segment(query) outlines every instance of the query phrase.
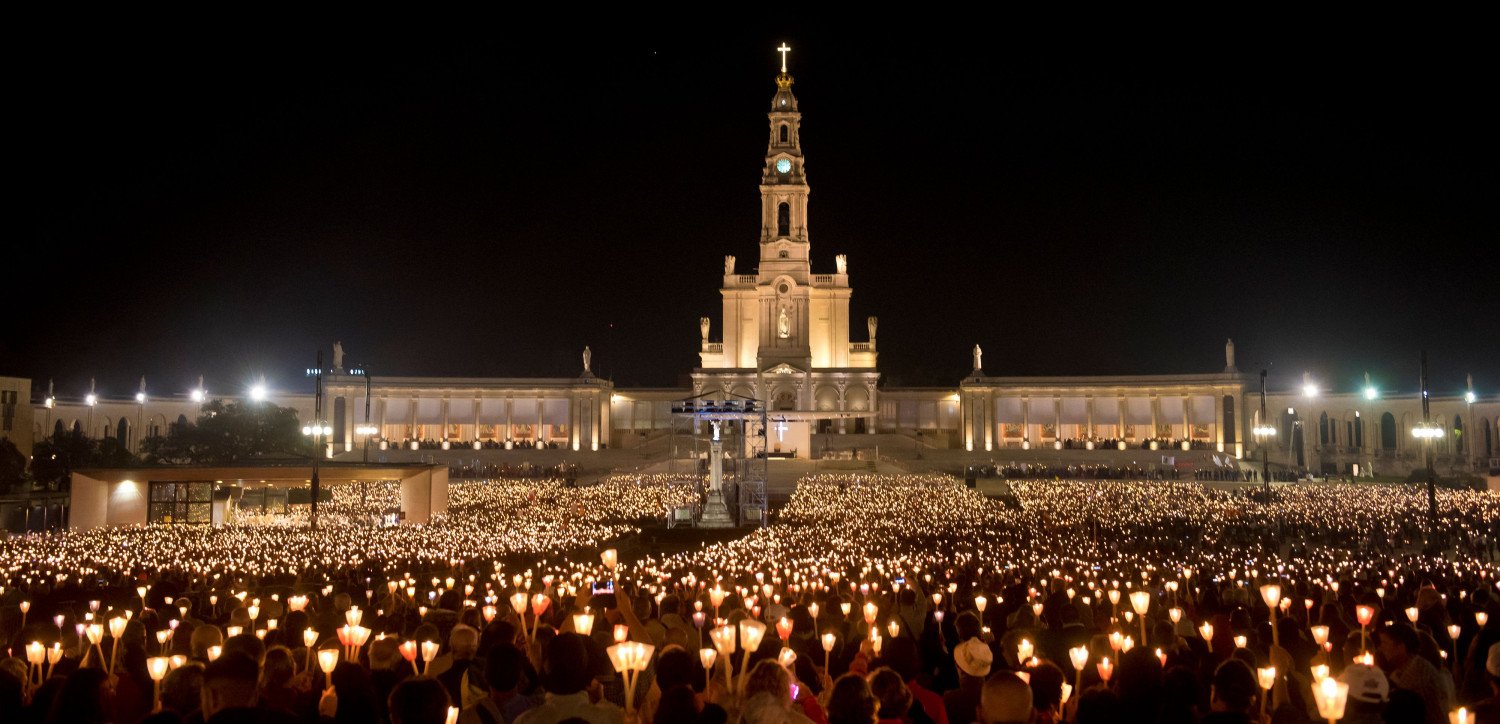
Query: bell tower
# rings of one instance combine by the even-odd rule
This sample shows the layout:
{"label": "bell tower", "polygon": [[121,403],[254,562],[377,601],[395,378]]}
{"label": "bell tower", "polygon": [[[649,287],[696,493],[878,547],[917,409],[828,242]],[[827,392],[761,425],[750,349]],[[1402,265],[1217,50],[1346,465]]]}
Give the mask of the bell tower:
{"label": "bell tower", "polygon": [[760,248],[760,269],[762,273],[789,275],[802,285],[808,283],[809,267],[809,248],[807,218],[807,201],[809,192],[800,142],[800,115],[797,100],[791,90],[794,80],[787,71],[786,58],[790,48],[784,43],[777,49],[782,55],[781,73],[776,77],[777,91],[773,97],[769,120],[769,140],[760,187],[762,202],[762,228]]}

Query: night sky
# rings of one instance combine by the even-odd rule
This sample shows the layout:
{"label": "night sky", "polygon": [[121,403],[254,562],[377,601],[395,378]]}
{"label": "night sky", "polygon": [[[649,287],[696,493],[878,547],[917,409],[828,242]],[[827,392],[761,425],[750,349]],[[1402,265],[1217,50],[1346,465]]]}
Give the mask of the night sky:
{"label": "night sky", "polygon": [[832,272],[835,253],[849,254],[855,341],[864,340],[864,316],[880,316],[880,367],[887,385],[956,385],[979,342],[989,375],[1217,373],[1225,337],[1235,338],[1242,371],[1270,365],[1273,387],[1292,388],[1305,368],[1326,385],[1352,391],[1366,369],[1385,390],[1414,391],[1419,349],[1428,350],[1436,394],[1456,394],[1469,371],[1484,395],[1500,390],[1496,287],[1494,59],[1478,28],[1349,30],[1336,25],[1286,32],[1088,33],[1010,25],[954,36],[951,26],[855,33],[835,24],[625,32],[609,36],[477,30],[454,18],[452,27],[335,32],[322,26],[229,35],[158,30],[38,32],[26,61],[11,65],[11,128],[10,331],[0,337],[0,374],[56,380],[60,397],[80,396],[95,375],[104,396],[127,396],[143,373],[155,394],[182,393],[203,373],[211,389],[229,391],[262,374],[278,389],[310,391],[300,372],[335,341],[378,376],[574,376],[584,344],[593,346],[595,370],[621,386],[677,385],[697,362],[698,316],[711,316],[720,335],[719,276],[726,253],[748,272],[757,254],[760,175],[780,41],[790,43],[812,194],[808,213],[815,273]]}

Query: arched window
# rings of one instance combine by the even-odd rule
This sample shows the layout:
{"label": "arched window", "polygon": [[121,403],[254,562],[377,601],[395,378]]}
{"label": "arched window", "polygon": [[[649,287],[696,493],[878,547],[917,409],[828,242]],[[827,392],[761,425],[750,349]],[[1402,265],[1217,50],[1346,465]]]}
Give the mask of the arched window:
{"label": "arched window", "polygon": [[1394,416],[1389,411],[1382,415],[1380,424],[1381,430],[1381,449],[1386,450],[1396,450],[1398,437],[1396,424]]}
{"label": "arched window", "polygon": [[786,237],[790,235],[790,208],[788,203],[783,202],[778,205],[777,220],[778,236],[782,237]]}
{"label": "arched window", "polygon": [[1330,432],[1327,414],[1325,412],[1320,414],[1319,423],[1319,439],[1321,445],[1326,446],[1330,444]]}
{"label": "arched window", "polygon": [[784,144],[788,142],[789,134],[789,127],[785,124],[781,124],[779,131],[779,142]]}
{"label": "arched window", "polygon": [[123,418],[119,420],[117,425],[116,438],[121,444],[126,444],[128,437],[128,422]]}
{"label": "arched window", "polygon": [[65,434],[65,428],[61,419],[55,421],[53,433],[54,438],[60,439]]}
{"label": "arched window", "polygon": [[1493,457],[1493,444],[1492,431],[1488,419],[1483,419],[1482,426],[1485,445],[1485,458]]}
{"label": "arched window", "polygon": [[1453,434],[1453,451],[1456,453],[1463,453],[1466,448],[1466,442],[1464,439],[1465,432],[1462,420],[1460,416],[1455,415],[1452,428]]}

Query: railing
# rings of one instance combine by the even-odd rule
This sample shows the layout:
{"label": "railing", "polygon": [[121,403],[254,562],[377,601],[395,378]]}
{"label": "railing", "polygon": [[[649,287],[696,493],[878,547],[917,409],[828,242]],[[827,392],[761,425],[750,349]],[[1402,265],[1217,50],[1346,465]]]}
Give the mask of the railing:
{"label": "railing", "polygon": [[704,345],[704,353],[722,354],[724,350],[723,342],[719,343],[708,343]]}
{"label": "railing", "polygon": [[813,275],[812,279],[814,284],[833,284],[835,281],[835,275]]}
{"label": "railing", "polygon": [[866,353],[875,351],[873,343],[866,342],[862,343],[857,342],[850,344],[850,351],[854,353]]}
{"label": "railing", "polygon": [[757,275],[737,275],[737,282],[741,284],[754,284],[758,282],[758,278]]}

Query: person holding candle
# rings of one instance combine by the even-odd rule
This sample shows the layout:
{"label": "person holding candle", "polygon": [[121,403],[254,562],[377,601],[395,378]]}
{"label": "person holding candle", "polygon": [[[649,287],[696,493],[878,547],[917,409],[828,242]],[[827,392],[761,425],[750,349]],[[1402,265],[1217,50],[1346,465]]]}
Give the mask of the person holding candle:
{"label": "person holding candle", "polygon": [[1383,724],[1390,691],[1389,683],[1379,668],[1362,664],[1352,664],[1343,671],[1338,678],[1349,686],[1346,702],[1345,717],[1340,721],[1344,724]]}
{"label": "person holding candle", "polygon": [[1210,699],[1210,713],[1202,717],[1201,724],[1247,724],[1252,721],[1262,693],[1254,672],[1248,664],[1236,658],[1230,658],[1216,668],[1212,679]]}
{"label": "person holding candle", "polygon": [[588,690],[593,680],[593,670],[588,647],[579,634],[557,634],[546,646],[540,672],[541,682],[546,692],[543,703],[519,716],[513,724],[554,724],[576,717],[592,724],[623,724],[624,714],[620,708],[606,701],[592,702]]}
{"label": "person holding candle", "polygon": [[1425,713],[1424,720],[1428,724],[1442,724],[1448,720],[1448,711],[1453,708],[1453,695],[1451,685],[1433,665],[1418,654],[1420,638],[1416,630],[1408,624],[1397,623],[1377,629],[1377,660],[1393,688],[1412,692],[1422,699]]}
{"label": "person holding candle", "polygon": [[959,687],[942,695],[949,722],[973,722],[976,718],[984,681],[990,674],[993,661],[993,653],[988,645],[979,638],[980,630],[979,619],[968,611],[958,617],[957,629],[962,642],[954,648],[953,657],[959,673]]}

